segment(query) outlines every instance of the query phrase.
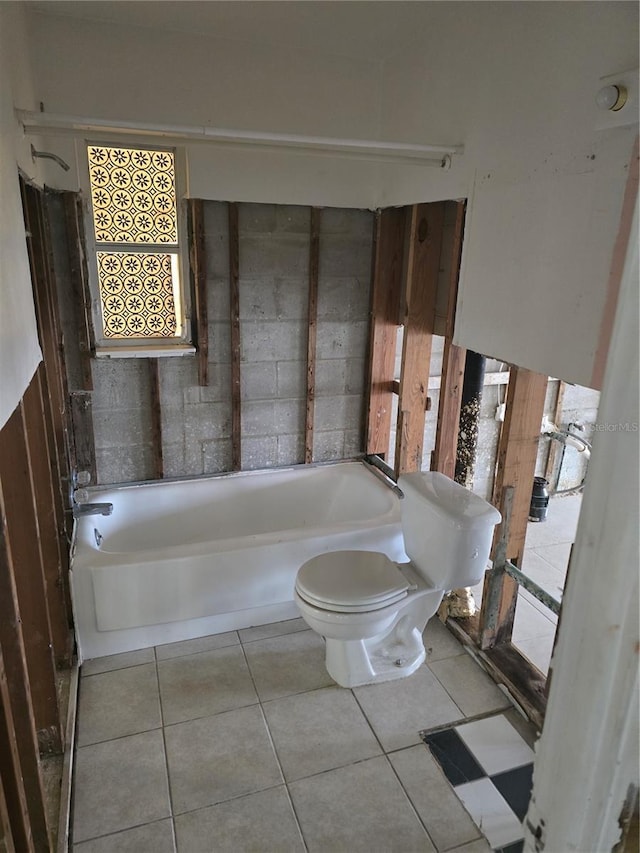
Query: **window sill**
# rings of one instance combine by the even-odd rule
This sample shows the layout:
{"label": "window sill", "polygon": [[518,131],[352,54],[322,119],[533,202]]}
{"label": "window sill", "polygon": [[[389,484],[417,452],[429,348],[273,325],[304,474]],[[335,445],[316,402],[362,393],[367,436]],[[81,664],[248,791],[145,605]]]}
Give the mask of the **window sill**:
{"label": "window sill", "polygon": [[96,348],[95,355],[96,358],[150,358],[171,357],[188,356],[196,354],[196,349],[193,345],[183,344],[182,345],[164,346],[152,346],[154,345],[131,347],[104,347]]}

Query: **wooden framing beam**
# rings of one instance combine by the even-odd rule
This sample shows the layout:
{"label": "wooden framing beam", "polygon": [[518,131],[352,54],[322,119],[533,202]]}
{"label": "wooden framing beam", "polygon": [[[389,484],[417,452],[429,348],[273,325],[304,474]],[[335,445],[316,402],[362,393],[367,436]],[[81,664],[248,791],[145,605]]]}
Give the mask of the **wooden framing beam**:
{"label": "wooden framing beam", "polygon": [[374,224],[374,241],[370,330],[369,393],[366,433],[366,452],[386,458],[389,451],[393,391],[390,385],[394,379],[397,331],[399,322],[399,307],[402,279],[405,236],[405,210],[401,208],[390,208],[377,212]]}
{"label": "wooden framing beam", "polygon": [[45,425],[45,412],[40,379],[41,373],[38,369],[23,398],[25,430],[32,470],[35,502],[42,553],[45,594],[55,661],[65,666],[71,658],[72,638],[64,594],[63,567],[68,567],[61,554],[63,548],[58,533],[55,505],[55,485],[52,478],[52,467],[50,461],[50,450]]}
{"label": "wooden framing beam", "polygon": [[198,377],[200,386],[208,386],[208,331],[207,286],[206,281],[207,275],[203,201],[199,199],[189,199],[190,222],[190,264],[193,277],[194,287],[196,325]]}
{"label": "wooden framing beam", "polygon": [[457,204],[451,253],[445,334],[435,446],[432,457],[431,469],[442,473],[453,479],[455,472],[456,456],[466,353],[465,349],[454,345],[452,341],[454,328],[465,213],[464,201]]}
{"label": "wooden framing beam", "polygon": [[151,426],[153,473],[154,479],[163,479],[164,475],[162,431],[162,418],[159,371],[159,358],[148,358],[149,374],[150,396]]}
{"label": "wooden framing beam", "polygon": [[95,483],[97,479],[97,471],[92,412],[92,393],[85,391],[71,391],[70,396],[70,408],[73,438],[72,447],[72,465],[78,471],[89,471],[91,475],[91,481]]}
{"label": "wooden framing beam", "polygon": [[[506,401],[506,413],[499,441],[493,503],[505,516],[505,501],[510,493],[511,500],[508,536],[505,546],[505,557],[517,566],[521,566],[526,534],[530,502],[548,377],[515,366],[511,370]],[[496,571],[487,571],[483,592],[480,646],[485,649],[510,641],[517,598],[518,583],[497,567]],[[502,525],[496,531],[494,542],[496,548],[503,532]],[[491,609],[486,605],[491,601]]]}
{"label": "wooden framing beam", "polygon": [[95,347],[95,339],[91,314],[91,306],[88,281],[88,271],[84,249],[84,225],[81,199],[78,193],[64,192],[63,197],[67,238],[67,245],[70,279],[75,309],[75,324],[78,336],[77,344],[79,349],[83,384],[83,390],[88,391],[93,389],[91,362],[91,354]]}
{"label": "wooden framing beam", "polygon": [[309,283],[308,294],[308,326],[307,349],[307,380],[306,403],[305,438],[305,455],[304,460],[307,465],[313,461],[313,443],[315,396],[316,346],[317,336],[317,317],[320,241],[321,208],[312,207],[310,215]]}
{"label": "wooden framing beam", "polygon": [[238,205],[234,202],[229,202],[229,264],[230,286],[230,327],[231,349],[231,422],[232,470],[239,471],[242,465],[241,430],[241,349],[239,307],[239,228]]}
{"label": "wooden framing beam", "polygon": [[11,707],[11,701],[1,646],[0,648],[0,850],[12,851],[33,850],[27,800],[21,772],[16,735]]}
{"label": "wooden framing beam", "polygon": [[0,721],[0,757],[3,781],[8,779],[5,793],[10,794],[8,781],[13,780],[12,807],[12,828],[15,840],[24,844],[24,850],[49,851],[49,839],[32,696],[23,635],[23,626],[17,594],[12,553],[8,535],[5,500],[0,482],[0,642],[7,688],[0,689],[1,716]]}
{"label": "wooden framing beam", "polygon": [[33,468],[28,445],[23,403],[21,402],[2,429],[0,445],[0,481],[5,503],[4,509],[13,562],[15,583],[17,592],[35,720],[41,749],[47,752],[61,752],[62,736],[57,699],[52,635],[46,593],[40,529],[36,512]]}
{"label": "wooden framing beam", "polygon": [[402,368],[398,406],[398,426],[396,440],[395,466],[397,475],[421,470],[426,403],[435,314],[436,297],[444,215],[444,202],[416,205],[410,209],[406,285],[406,308],[404,326]]}

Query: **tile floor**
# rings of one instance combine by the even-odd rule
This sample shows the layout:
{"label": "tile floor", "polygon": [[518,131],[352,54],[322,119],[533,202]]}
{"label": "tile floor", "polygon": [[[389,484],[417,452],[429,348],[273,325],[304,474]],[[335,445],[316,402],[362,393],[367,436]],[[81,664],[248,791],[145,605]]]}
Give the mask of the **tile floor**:
{"label": "tile floor", "polygon": [[504,714],[531,745],[533,733],[503,694],[435,617],[424,632],[427,661],[411,678],[349,690],[336,687],[324,669],[324,643],[298,619],[85,662],[80,687],[72,831],[73,853],[204,853],[210,851],[281,853],[288,851],[408,851],[480,853],[492,850],[421,738],[421,732],[450,728],[452,724]]}
{"label": "tile floor", "polygon": [[[544,522],[529,522],[522,569],[529,576],[558,600],[562,598],[572,543],[574,542],[583,494],[551,497],[547,518]],[[547,674],[551,657],[557,625],[557,617],[528,592],[520,587],[513,629],[513,642],[521,651],[543,674]],[[482,599],[482,583],[473,589],[475,602],[479,605]]]}

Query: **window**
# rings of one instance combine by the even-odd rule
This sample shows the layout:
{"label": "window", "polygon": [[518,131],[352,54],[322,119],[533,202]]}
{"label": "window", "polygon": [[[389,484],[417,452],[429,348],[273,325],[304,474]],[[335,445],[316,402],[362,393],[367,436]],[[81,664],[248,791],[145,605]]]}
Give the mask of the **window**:
{"label": "window", "polygon": [[187,334],[181,276],[179,220],[177,202],[175,154],[172,150],[89,144],[87,150],[94,247],[94,270],[98,291],[96,318],[101,326],[96,349],[122,355],[133,349],[165,348],[185,343]]}

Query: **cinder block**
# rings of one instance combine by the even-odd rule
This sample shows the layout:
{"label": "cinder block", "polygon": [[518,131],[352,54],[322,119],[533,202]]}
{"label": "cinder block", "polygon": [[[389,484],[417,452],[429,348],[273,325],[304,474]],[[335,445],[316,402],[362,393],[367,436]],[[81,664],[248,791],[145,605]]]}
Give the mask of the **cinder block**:
{"label": "cinder block", "polygon": [[179,358],[169,358],[160,360],[159,369],[160,396],[162,408],[182,408],[185,388],[197,385],[197,368],[196,359],[192,357],[183,357]]}
{"label": "cinder block", "polygon": [[242,437],[244,442],[245,437],[276,435],[275,422],[275,403],[271,401],[248,401],[242,405],[241,414],[241,421]]}
{"label": "cinder block", "polygon": [[264,320],[277,320],[276,297],[276,286],[273,277],[242,278],[239,289],[239,316],[241,321],[258,322]]}
{"label": "cinder block", "polygon": [[277,205],[275,209],[276,211],[276,225],[278,231],[291,232],[297,232],[303,234],[308,235],[310,231],[311,211],[310,207],[305,206],[287,205]]}
{"label": "cinder block", "polygon": [[279,400],[275,401],[274,412],[275,435],[284,434],[304,433],[306,416],[306,400],[293,399],[291,400]]}
{"label": "cinder block", "polygon": [[349,323],[329,321],[318,321],[317,332],[317,344],[316,355],[317,359],[344,358],[362,358],[366,357],[369,329],[368,321],[357,321]]}
{"label": "cinder block", "polygon": [[576,411],[592,409],[597,410],[600,398],[600,392],[590,388],[576,385],[566,384],[563,403],[563,411]]}
{"label": "cinder block", "polygon": [[369,317],[369,303],[370,281],[351,277],[329,277],[321,276],[319,281],[318,294],[318,317],[324,320],[342,321],[365,320]]}
{"label": "cinder block", "polygon": [[207,261],[207,278],[213,278],[220,277],[228,282],[229,278],[228,216],[228,204],[224,202],[204,201],[205,248]]}
{"label": "cinder block", "polygon": [[351,429],[360,425],[362,417],[362,398],[358,395],[348,396],[322,397],[316,399],[314,413],[314,430],[322,431]]}
{"label": "cinder block", "polygon": [[309,262],[309,240],[307,235],[280,232],[274,235],[266,234],[246,234],[241,237],[239,257],[240,265],[240,282],[246,277],[280,276],[308,276]]}
{"label": "cinder block", "polygon": [[230,317],[230,287],[229,278],[220,278],[216,277],[207,279],[207,314],[209,323],[219,322],[228,324]]}
{"label": "cinder block", "polygon": [[231,470],[231,439],[219,439],[211,441],[204,441],[202,445],[203,467],[203,472],[206,474],[219,473]]}
{"label": "cinder block", "polygon": [[107,448],[96,451],[97,481],[99,485],[144,481],[152,478],[152,458],[150,445],[132,445],[115,448]]}
{"label": "cinder block", "polygon": [[298,360],[296,361],[281,361],[277,362],[277,396],[280,398],[302,398],[306,397],[307,378],[307,365],[305,360]]}
{"label": "cinder block", "polygon": [[184,426],[185,442],[196,441],[201,442],[208,439],[215,439],[230,436],[231,407],[229,402],[220,402],[218,403],[203,403],[185,406],[184,415]]}
{"label": "cinder block", "polygon": [[94,390],[92,396],[92,408],[94,412],[98,410],[112,411],[118,409],[128,409],[137,407],[142,401],[147,402],[150,396],[149,367],[146,359],[91,359]]}
{"label": "cinder block", "polygon": [[277,440],[277,465],[292,465],[304,463],[305,448],[304,435],[299,433],[292,435],[278,435]]}
{"label": "cinder block", "polygon": [[94,437],[96,449],[117,448],[125,448],[131,445],[143,444],[149,441],[151,430],[150,407],[140,407],[136,409],[105,411],[93,415]]}
{"label": "cinder block", "polygon": [[253,470],[262,468],[273,467],[277,465],[277,438],[274,435],[257,437],[243,438],[241,447],[242,459],[242,470]]}
{"label": "cinder block", "polygon": [[241,372],[241,401],[261,400],[270,399],[277,397],[277,366],[275,362],[251,362],[243,365]]}
{"label": "cinder block", "polygon": [[362,395],[364,391],[366,375],[366,363],[364,358],[354,358],[346,360],[345,394],[353,394]]}
{"label": "cinder block", "polygon": [[350,361],[343,359],[325,359],[317,361],[315,373],[315,389],[317,398],[330,396],[331,397],[345,395],[347,365]]}
{"label": "cinder block", "polygon": [[238,206],[238,225],[240,234],[253,233],[266,234],[271,233],[276,230],[276,214],[277,208],[275,204],[259,203],[240,203]]}
{"label": "cinder block", "polygon": [[184,451],[184,476],[201,476],[204,472],[202,443],[198,437],[192,434],[185,434]]}
{"label": "cinder block", "polygon": [[313,461],[323,462],[335,460],[340,460],[344,458],[344,432],[340,430],[333,430],[329,431],[314,431],[313,440]]}
{"label": "cinder block", "polygon": [[308,317],[309,283],[307,277],[276,277],[273,281],[275,288],[275,301],[276,319],[281,320],[291,320],[306,321]]}
{"label": "cinder block", "polygon": [[199,398],[201,403],[220,402],[229,402],[231,393],[231,371],[230,364],[226,363],[208,364],[208,385],[199,387]]}
{"label": "cinder block", "polygon": [[164,441],[164,432],[163,435],[163,468],[165,478],[170,478],[181,477],[185,475],[184,446],[184,442],[168,443]]}
{"label": "cinder block", "polygon": [[359,278],[365,281],[370,279],[372,256],[372,237],[354,237],[350,235],[342,235],[322,234],[320,241],[320,257],[319,272],[322,277],[350,277]]}
{"label": "cinder block", "polygon": [[224,363],[229,364],[231,360],[231,350],[230,327],[228,320],[225,322],[219,322],[209,323],[208,330],[209,345],[208,350],[208,363]]}
{"label": "cinder block", "polygon": [[344,458],[351,458],[361,456],[364,452],[364,446],[363,431],[360,429],[352,429],[344,431],[344,445],[343,450]]}
{"label": "cinder block", "polygon": [[323,208],[321,216],[321,236],[333,234],[347,234],[363,238],[372,239],[374,220],[374,215],[372,211],[360,209],[328,208]]}
{"label": "cinder block", "polygon": [[243,362],[262,361],[292,361],[306,359],[307,342],[306,331],[306,324],[293,321],[250,323],[248,321],[243,324],[241,339],[241,357]]}

